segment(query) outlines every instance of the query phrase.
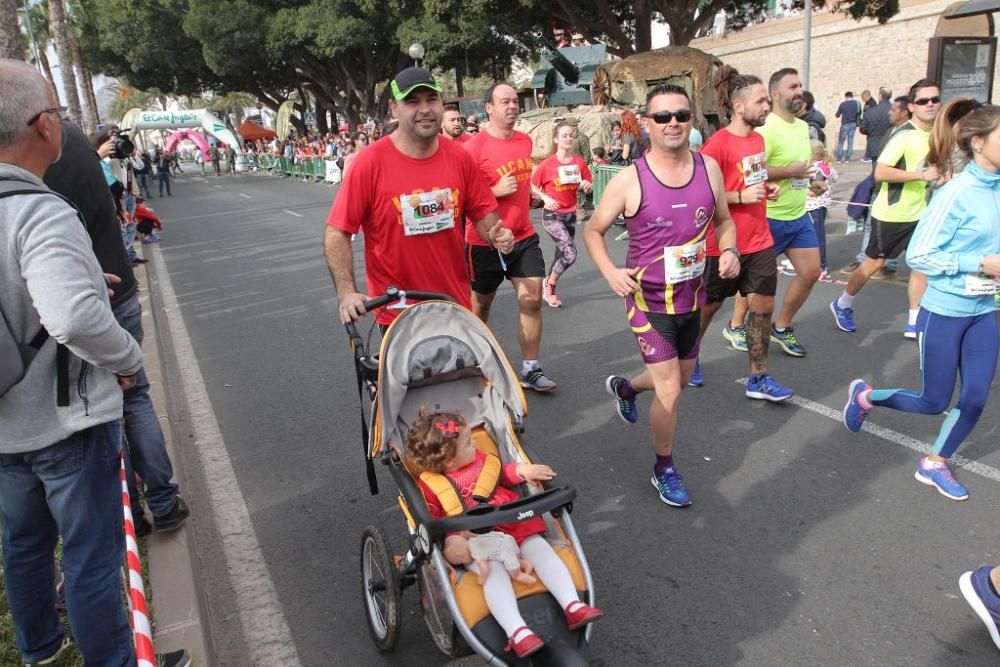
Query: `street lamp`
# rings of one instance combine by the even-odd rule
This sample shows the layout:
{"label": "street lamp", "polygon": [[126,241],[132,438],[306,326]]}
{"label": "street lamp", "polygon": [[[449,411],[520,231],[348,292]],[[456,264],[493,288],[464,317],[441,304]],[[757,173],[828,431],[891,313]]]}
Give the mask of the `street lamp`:
{"label": "street lamp", "polygon": [[424,57],[425,53],[425,49],[423,45],[419,43],[410,44],[408,51],[408,55],[415,61],[415,66],[420,67],[420,62]]}

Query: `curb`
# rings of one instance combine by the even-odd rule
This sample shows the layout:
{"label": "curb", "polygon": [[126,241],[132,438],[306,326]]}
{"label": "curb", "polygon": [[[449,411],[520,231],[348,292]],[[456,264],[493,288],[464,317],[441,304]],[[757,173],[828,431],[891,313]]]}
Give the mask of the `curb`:
{"label": "curb", "polygon": [[[211,665],[207,627],[204,622],[203,595],[196,569],[196,551],[192,524],[196,514],[192,507],[192,515],[182,528],[172,533],[150,535],[147,539],[148,568],[150,584],[149,601],[154,632],[154,644],[157,654],[186,648],[195,667]],[[148,272],[145,267],[136,274],[141,286],[140,301],[143,308],[142,321],[144,332],[144,365],[150,385],[150,395],[164,434],[167,452],[174,467],[174,481],[182,481],[187,477],[180,468],[181,458],[175,451],[174,440],[173,410],[168,400],[160,354],[159,331],[154,317],[155,305]]]}

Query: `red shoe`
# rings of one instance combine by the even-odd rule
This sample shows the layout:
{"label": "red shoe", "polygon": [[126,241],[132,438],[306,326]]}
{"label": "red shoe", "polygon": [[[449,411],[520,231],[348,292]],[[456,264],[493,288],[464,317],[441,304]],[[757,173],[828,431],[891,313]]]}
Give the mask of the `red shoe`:
{"label": "red shoe", "polygon": [[570,604],[564,611],[566,618],[568,629],[572,631],[584,626],[603,616],[603,610],[590,606],[578,601]]}
{"label": "red shoe", "polygon": [[[522,626],[513,633],[504,649],[506,651],[514,650],[515,655],[519,658],[524,658],[535,653],[545,646],[545,642],[535,634],[526,626]],[[519,635],[523,636],[518,642],[513,639]]]}

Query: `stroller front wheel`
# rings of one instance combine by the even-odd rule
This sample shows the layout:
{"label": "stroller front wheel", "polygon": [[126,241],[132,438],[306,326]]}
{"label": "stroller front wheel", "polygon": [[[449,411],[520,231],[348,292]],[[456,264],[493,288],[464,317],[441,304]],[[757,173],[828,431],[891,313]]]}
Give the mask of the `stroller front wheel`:
{"label": "stroller front wheel", "polygon": [[362,595],[364,602],[372,639],[380,651],[390,651],[397,642],[401,626],[400,599],[401,590],[399,575],[394,556],[383,530],[376,526],[367,526],[363,532],[361,550]]}

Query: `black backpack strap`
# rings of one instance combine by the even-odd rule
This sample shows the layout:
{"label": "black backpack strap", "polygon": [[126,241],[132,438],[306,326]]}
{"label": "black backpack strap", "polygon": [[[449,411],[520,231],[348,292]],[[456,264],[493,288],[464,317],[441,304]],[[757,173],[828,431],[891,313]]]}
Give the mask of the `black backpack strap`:
{"label": "black backpack strap", "polygon": [[[0,179],[0,198],[17,195],[46,194],[56,196],[73,208],[81,222],[85,224],[83,215],[75,203],[59,193],[27,181],[11,179]],[[69,406],[69,351],[64,345],[57,343],[56,355],[57,371],[57,406],[64,407]],[[29,346],[36,350],[40,349],[49,338],[50,334],[43,326],[31,340]]]}

